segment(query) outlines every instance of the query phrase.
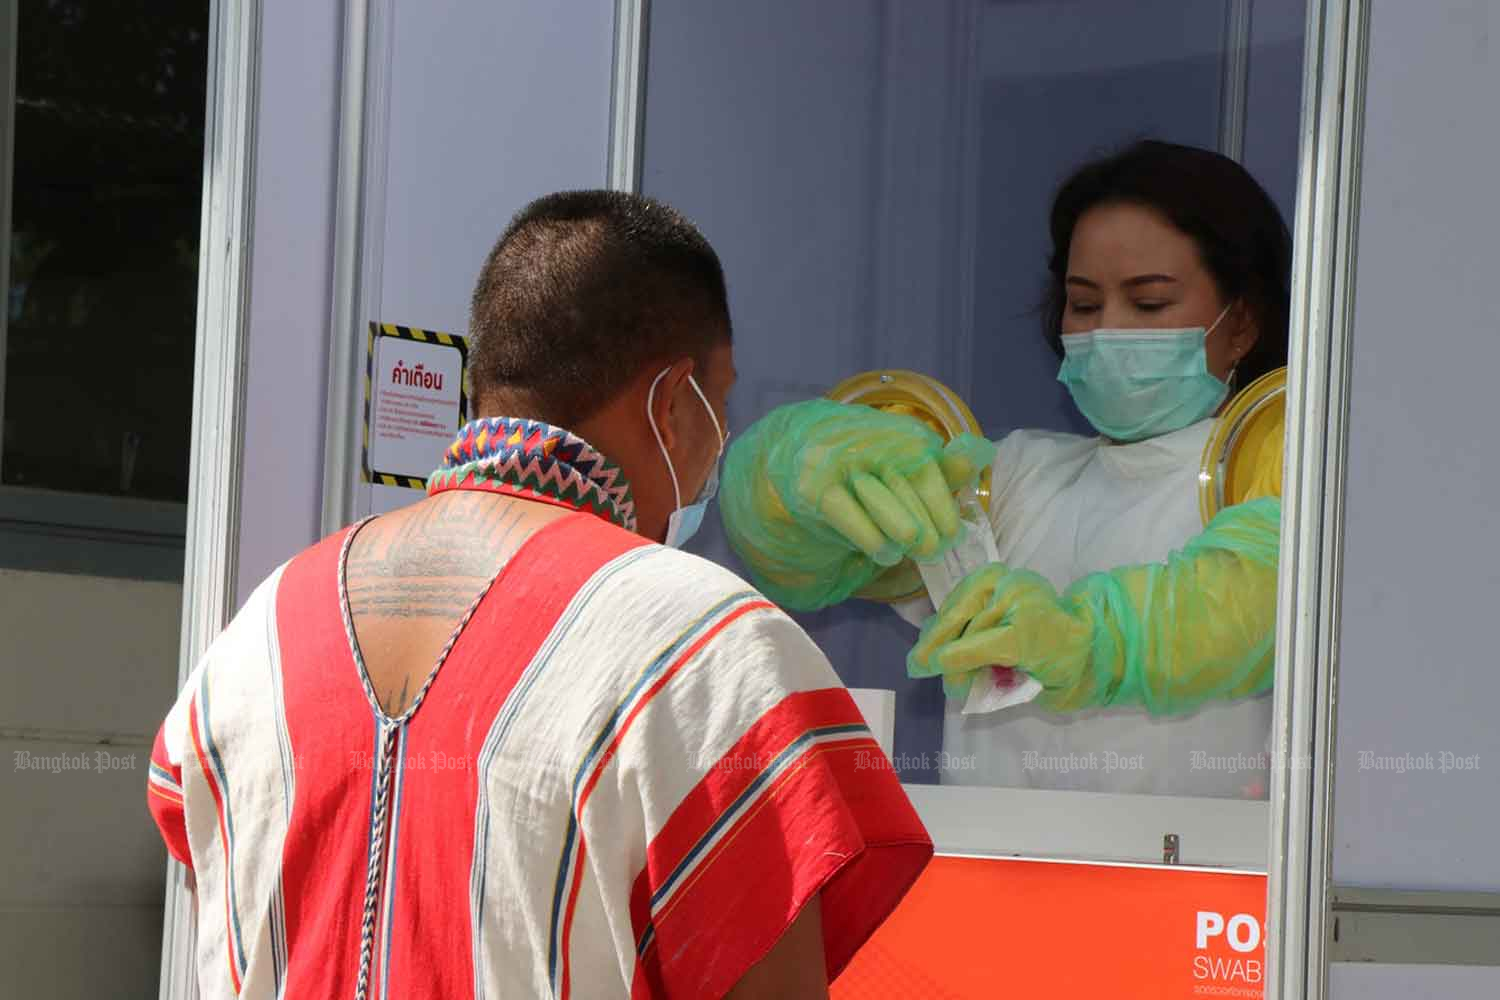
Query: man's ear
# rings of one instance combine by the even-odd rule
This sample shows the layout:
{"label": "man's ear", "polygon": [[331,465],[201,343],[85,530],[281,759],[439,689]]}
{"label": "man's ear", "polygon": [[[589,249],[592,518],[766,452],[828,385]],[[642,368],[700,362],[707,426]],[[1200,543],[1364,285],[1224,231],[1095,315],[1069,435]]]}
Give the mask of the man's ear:
{"label": "man's ear", "polygon": [[685,357],[664,367],[653,366],[648,381],[647,398],[652,417],[661,436],[663,445],[670,452],[678,444],[679,432],[677,422],[680,418],[683,393],[692,394],[687,381],[696,368],[692,357]]}

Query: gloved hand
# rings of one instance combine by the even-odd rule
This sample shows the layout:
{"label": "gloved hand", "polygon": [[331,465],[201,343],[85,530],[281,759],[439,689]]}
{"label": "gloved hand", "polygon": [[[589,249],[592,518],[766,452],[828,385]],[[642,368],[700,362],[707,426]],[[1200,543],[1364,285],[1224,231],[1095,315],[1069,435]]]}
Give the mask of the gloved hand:
{"label": "gloved hand", "polygon": [[953,493],[973,483],[994,455],[993,443],[965,434],[944,445],[938,435],[915,418],[820,399],[779,407],[751,426],[728,450],[720,485],[720,510],[730,543],[749,567],[755,584],[775,601],[795,610],[810,610],[842,601],[906,557],[933,558],[950,548],[960,535],[959,511]]}
{"label": "gloved hand", "polygon": [[1037,703],[1053,711],[1073,711],[1096,706],[1142,704],[1153,714],[1182,714],[1212,700],[1228,700],[1268,690],[1272,682],[1280,506],[1279,498],[1264,498],[1224,509],[1207,528],[1163,564],[1124,567],[1083,577],[1060,596],[1040,575],[995,564],[974,572],[959,585],[925,626],[907,661],[912,677],[942,675],[949,696],[966,697],[976,670],[992,665],[1015,666],[1036,678],[1044,687]]}
{"label": "gloved hand", "polygon": [[996,562],[971,573],[950,594],[934,617],[928,620],[908,657],[908,674],[914,678],[942,674],[945,692],[951,698],[966,698],[978,671],[989,666],[1015,666],[1042,682],[1045,694],[1075,688],[1088,665],[1093,630],[1085,609],[1060,599],[1052,585],[1037,573],[1011,569]]}

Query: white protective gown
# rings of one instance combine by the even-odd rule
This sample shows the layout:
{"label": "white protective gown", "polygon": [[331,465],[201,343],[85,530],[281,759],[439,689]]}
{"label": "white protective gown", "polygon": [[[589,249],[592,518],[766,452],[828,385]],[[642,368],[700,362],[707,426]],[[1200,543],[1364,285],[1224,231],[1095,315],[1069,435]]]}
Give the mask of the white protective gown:
{"label": "white protective gown", "polygon": [[[1137,443],[1112,444],[1101,438],[1034,430],[1017,430],[1000,441],[993,469],[990,517],[1002,563],[1037,571],[1061,591],[1082,575],[1127,565],[1160,562],[1203,529],[1198,503],[1197,483],[1202,453],[1214,422],[1208,419],[1176,432]],[[1057,715],[1031,704],[982,715],[962,715],[959,702],[948,702],[944,728],[943,783],[1108,792],[1265,799],[1267,792],[1266,764],[1272,707],[1269,693],[1233,702],[1211,703],[1186,716],[1152,717],[1141,707],[1104,708]],[[925,598],[898,608],[907,620],[920,621],[932,612]]]}

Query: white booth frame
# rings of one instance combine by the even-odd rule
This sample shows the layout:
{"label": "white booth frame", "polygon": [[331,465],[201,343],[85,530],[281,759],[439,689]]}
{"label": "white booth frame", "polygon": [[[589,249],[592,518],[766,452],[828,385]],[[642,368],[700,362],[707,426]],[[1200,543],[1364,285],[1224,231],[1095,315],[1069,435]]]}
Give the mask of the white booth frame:
{"label": "white booth frame", "polygon": [[[193,666],[232,616],[238,565],[241,481],[244,462],[245,403],[247,387],[248,302],[254,211],[254,170],[259,99],[260,0],[211,0],[208,39],[208,72],[192,424],[178,685],[184,684]],[[195,968],[196,920],[192,872],[169,858],[166,876],[160,997],[187,1000],[198,996]]]}
{"label": "white booth frame", "polygon": [[1370,0],[1310,0],[1307,22],[1292,289],[1292,307],[1273,735],[1276,766],[1272,772],[1267,918],[1267,996],[1322,999],[1327,988],[1338,644],[1349,403],[1349,365],[1353,318]]}
{"label": "white booth frame", "polygon": [[[1273,747],[1278,761],[1300,766],[1273,768],[1270,803],[1021,790],[906,786],[943,854],[1040,857],[1121,863],[1160,863],[1163,833],[1178,833],[1185,865],[1268,872],[1268,996],[1322,997],[1326,979],[1325,916],[1329,903],[1329,828],[1348,372],[1368,0],[1309,0],[1297,213]],[[228,619],[234,595],[245,389],[246,302],[252,218],[261,0],[214,0],[211,4],[208,124],[180,681]],[[354,506],[353,456],[359,454],[352,400],[360,376],[357,327],[377,286],[380,234],[365,226],[365,206],[380,203],[383,88],[388,74],[390,0],[346,0],[333,296],[322,520],[325,532],[349,522]],[[639,190],[650,0],[617,0],[608,182],[619,189]],[[174,863],[168,869],[160,996],[180,1000],[196,996],[191,876]]]}

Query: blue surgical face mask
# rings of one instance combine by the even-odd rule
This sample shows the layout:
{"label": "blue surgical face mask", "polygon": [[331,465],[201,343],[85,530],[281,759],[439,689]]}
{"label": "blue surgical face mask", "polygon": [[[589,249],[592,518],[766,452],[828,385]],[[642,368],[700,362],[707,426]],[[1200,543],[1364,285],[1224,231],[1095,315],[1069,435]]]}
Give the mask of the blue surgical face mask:
{"label": "blue surgical face mask", "polygon": [[691,375],[688,376],[688,382],[706,409],[720,442],[718,452],[708,477],[697,498],[687,506],[682,506],[680,489],[672,461],[655,423],[652,405],[656,386],[666,374],[665,369],[656,378],[648,391],[648,420],[665,461],[673,482],[675,506],[669,517],[664,545],[680,548],[699,530],[707,508],[717,492],[719,476],[719,462],[724,451],[725,438],[712,407]]}
{"label": "blue surgical face mask", "polygon": [[1228,313],[1228,305],[1211,327],[1178,329],[1103,329],[1061,336],[1065,356],[1057,377],[1068,389],[1076,405],[1099,433],[1115,441],[1133,442],[1177,431],[1214,414],[1226,398],[1229,386],[1208,371],[1205,346],[1207,336]]}

